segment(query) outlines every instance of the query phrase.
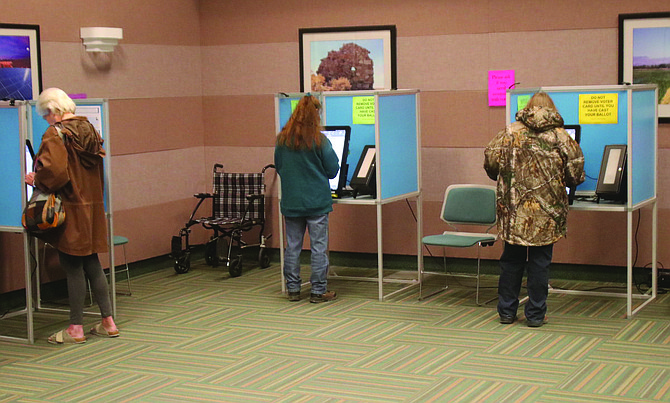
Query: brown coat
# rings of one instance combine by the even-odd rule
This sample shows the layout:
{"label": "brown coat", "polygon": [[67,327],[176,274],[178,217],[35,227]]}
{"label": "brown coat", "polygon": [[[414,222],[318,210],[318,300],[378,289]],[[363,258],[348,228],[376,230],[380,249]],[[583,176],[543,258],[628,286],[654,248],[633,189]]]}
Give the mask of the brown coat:
{"label": "brown coat", "polygon": [[46,192],[58,191],[63,201],[66,217],[64,224],[60,229],[47,233],[40,237],[60,251],[74,256],[85,256],[108,251],[106,222],[104,202],[104,177],[103,158],[105,153],[102,147],[102,139],[85,117],[76,116],[62,121],[60,125],[63,136],[61,140],[56,127],[50,126],[45,133],[36,158],[35,169],[35,186]]}

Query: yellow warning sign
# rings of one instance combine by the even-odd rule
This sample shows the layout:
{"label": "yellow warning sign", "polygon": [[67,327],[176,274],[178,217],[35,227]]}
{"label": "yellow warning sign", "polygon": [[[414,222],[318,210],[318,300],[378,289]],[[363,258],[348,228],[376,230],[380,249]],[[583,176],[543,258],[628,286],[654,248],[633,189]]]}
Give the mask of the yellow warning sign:
{"label": "yellow warning sign", "polygon": [[374,96],[361,96],[359,97],[353,97],[353,108],[352,115],[353,119],[353,124],[375,124],[375,105]]}
{"label": "yellow warning sign", "polygon": [[607,94],[579,94],[579,124],[618,124],[618,93],[609,93]]}

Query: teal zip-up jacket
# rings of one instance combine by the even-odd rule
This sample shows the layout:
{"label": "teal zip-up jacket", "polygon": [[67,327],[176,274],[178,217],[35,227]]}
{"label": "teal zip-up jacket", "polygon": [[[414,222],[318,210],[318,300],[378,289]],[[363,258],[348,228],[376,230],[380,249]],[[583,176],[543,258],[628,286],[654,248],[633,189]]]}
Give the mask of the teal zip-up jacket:
{"label": "teal zip-up jacket", "polygon": [[339,170],[339,160],[329,140],[323,137],[320,149],[315,146],[310,149],[302,150],[293,150],[285,146],[276,146],[274,157],[276,170],[281,179],[281,189],[282,193],[280,207],[283,215],[289,217],[308,217],[326,214],[332,211],[332,197],[328,179],[334,178]]}

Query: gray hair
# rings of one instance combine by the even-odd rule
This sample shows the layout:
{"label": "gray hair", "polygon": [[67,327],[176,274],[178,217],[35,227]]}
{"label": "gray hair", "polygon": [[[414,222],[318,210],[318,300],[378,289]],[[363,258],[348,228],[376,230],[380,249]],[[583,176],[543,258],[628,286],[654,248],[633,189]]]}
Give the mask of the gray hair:
{"label": "gray hair", "polygon": [[49,88],[40,93],[36,106],[36,110],[40,115],[45,116],[51,112],[52,113],[61,116],[66,113],[75,113],[76,105],[72,99],[62,90],[58,88]]}

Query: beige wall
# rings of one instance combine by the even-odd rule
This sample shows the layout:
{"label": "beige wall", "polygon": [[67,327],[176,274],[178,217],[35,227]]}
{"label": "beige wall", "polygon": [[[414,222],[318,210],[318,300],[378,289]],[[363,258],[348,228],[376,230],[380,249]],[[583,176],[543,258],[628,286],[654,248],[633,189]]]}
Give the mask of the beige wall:
{"label": "beige wall", "polygon": [[[397,25],[397,64],[399,88],[420,88],[425,234],[443,230],[437,218],[442,192],[448,184],[464,182],[491,183],[481,169],[484,144],[505,124],[504,108],[487,106],[487,70],[514,69],[521,87],[615,84],[617,80],[617,18],[620,13],[669,11],[667,0],[590,1],[407,0],[342,0],[333,7],[333,1],[197,0],[73,0],[57,9],[41,0],[0,2],[1,22],[41,25],[43,87],[58,86],[71,93],[85,93],[92,98],[109,98],[115,233],[129,237],[128,254],[131,262],[169,253],[169,241],[188,218],[194,204],[193,193],[210,190],[212,163],[221,161],[229,171],[256,172],[271,161],[275,133],[274,93],[299,91],[298,56],[298,28],[371,25]],[[622,214],[572,212],[569,219],[569,236],[556,246],[555,262],[625,265],[625,218]],[[336,206],[331,221],[331,249],[340,251],[375,252],[374,212],[364,207]],[[384,206],[384,243],[386,253],[414,254],[414,221],[405,203]],[[85,53],[79,37],[80,26],[122,26],[125,37],[111,56]],[[669,220],[669,181],[670,125],[659,126],[659,223]],[[639,265],[649,262],[649,211],[642,210]],[[0,279],[5,278],[15,259],[3,251],[14,250],[15,240],[0,237]],[[277,234],[276,187],[270,173],[268,220],[272,222],[271,232]],[[659,261],[670,261],[667,245],[669,230],[660,224]],[[486,258],[498,258],[501,248],[486,248]],[[196,230],[193,239],[203,243],[208,233]],[[454,256],[473,257],[471,251],[453,251]],[[370,232],[351,231],[363,222]],[[279,247],[276,235],[269,244]]]}
{"label": "beige wall", "polygon": [[[231,7],[223,1],[201,1],[201,24],[203,35],[203,74],[205,111],[210,105],[224,114],[204,113],[205,126],[244,132],[243,136],[207,137],[206,144],[220,150],[221,156],[234,155],[244,169],[254,170],[253,162],[259,165],[271,158],[274,114],[268,113],[274,92],[299,92],[298,51],[298,28],[396,24],[398,88],[420,88],[425,234],[441,232],[444,225],[437,219],[444,189],[450,184],[467,182],[492,184],[482,170],[483,147],[505,123],[504,108],[487,106],[487,70],[514,69],[521,87],[595,85],[616,84],[618,75],[618,13],[668,11],[667,1],[582,2],[578,1],[539,2],[534,0],[510,1],[479,0],[473,1],[375,1],[343,0],[334,8],[324,1],[287,1],[276,3],[254,0]],[[569,236],[557,244],[554,257],[556,262],[612,265],[625,265],[625,214],[572,212],[569,218]],[[331,250],[373,252],[376,248],[374,209],[337,205],[331,219]],[[415,254],[414,224],[411,213],[403,202],[383,207],[385,252],[401,254]],[[643,210],[641,220],[639,265],[650,261],[649,211]],[[659,216],[662,223],[668,218],[670,183],[660,174],[659,185]],[[660,162],[668,158],[670,124],[659,128]],[[261,105],[264,111],[254,111],[255,121],[246,127],[244,106]],[[659,259],[668,260],[663,247],[668,231],[661,226]],[[496,259],[500,253],[500,245],[485,250],[486,257]],[[474,257],[474,251],[449,251],[454,256]]]}
{"label": "beige wall", "polygon": [[[199,2],[195,0],[118,0],[112,1],[92,0],[55,3],[38,0],[0,2],[0,21],[4,23],[36,24],[40,25],[43,87],[58,86],[70,93],[86,93],[89,98],[106,98],[110,100],[110,140],[106,145],[111,153],[114,231],[131,239],[127,248],[129,260],[134,261],[168,253],[171,235],[176,233],[188,218],[193,193],[204,191],[209,187],[206,171],[212,169],[203,161],[205,156]],[[23,287],[23,253],[18,235],[8,234],[0,238],[0,292]],[[124,37],[112,55],[86,53],[81,43],[79,28],[90,26],[110,26],[123,28]],[[57,278],[61,271],[57,270],[48,278]],[[117,260],[122,257],[122,252],[117,250]],[[196,238],[203,239],[205,234],[196,234]]]}

